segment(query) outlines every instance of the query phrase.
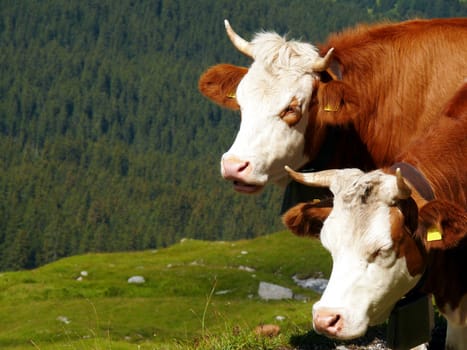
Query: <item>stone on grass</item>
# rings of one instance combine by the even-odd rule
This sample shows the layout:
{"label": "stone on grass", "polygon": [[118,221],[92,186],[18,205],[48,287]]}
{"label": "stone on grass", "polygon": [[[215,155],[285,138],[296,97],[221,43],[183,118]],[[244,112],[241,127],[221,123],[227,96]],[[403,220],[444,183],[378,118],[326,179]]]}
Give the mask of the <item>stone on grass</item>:
{"label": "stone on grass", "polygon": [[56,319],[56,320],[65,324],[69,324],[72,322],[65,316],[58,316]]}
{"label": "stone on grass", "polygon": [[128,279],[128,283],[133,284],[141,284],[145,283],[145,280],[143,276],[133,276]]}
{"label": "stone on grass", "polygon": [[265,300],[272,300],[293,299],[293,293],[291,289],[278,285],[266,282],[260,282],[259,287],[258,293],[261,298]]}
{"label": "stone on grass", "polygon": [[317,278],[299,279],[296,275],[292,277],[296,284],[303,288],[310,289],[318,293],[322,294],[326,288],[327,284],[328,284],[328,280],[323,278]]}

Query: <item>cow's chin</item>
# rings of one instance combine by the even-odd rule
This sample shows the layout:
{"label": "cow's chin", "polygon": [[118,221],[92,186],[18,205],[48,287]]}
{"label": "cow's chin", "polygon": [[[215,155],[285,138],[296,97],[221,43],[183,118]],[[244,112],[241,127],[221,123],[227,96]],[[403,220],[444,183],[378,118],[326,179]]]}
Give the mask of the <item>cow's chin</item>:
{"label": "cow's chin", "polygon": [[365,335],[369,327],[368,320],[366,320],[361,323],[349,325],[349,324],[344,325],[341,329],[337,329],[333,332],[321,333],[322,334],[329,338],[345,341],[354,339],[359,338]]}
{"label": "cow's chin", "polygon": [[336,334],[327,334],[325,335],[329,338],[345,341],[354,339],[359,338],[365,335],[368,329],[368,327],[350,331],[345,329],[344,329],[335,333]]}
{"label": "cow's chin", "polygon": [[250,184],[238,181],[233,181],[233,184],[234,190],[240,193],[247,194],[256,194],[260,192],[265,187],[262,185],[254,184]]}

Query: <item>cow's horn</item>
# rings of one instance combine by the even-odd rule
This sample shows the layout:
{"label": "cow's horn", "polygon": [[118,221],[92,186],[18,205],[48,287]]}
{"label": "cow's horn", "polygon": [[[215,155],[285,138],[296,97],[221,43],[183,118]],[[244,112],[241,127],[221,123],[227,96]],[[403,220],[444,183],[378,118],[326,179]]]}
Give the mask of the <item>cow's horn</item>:
{"label": "cow's horn", "polygon": [[325,170],[317,172],[303,173],[297,172],[293,170],[289,167],[285,165],[285,169],[294,180],[301,183],[309,186],[324,187],[330,187],[332,181],[336,175],[338,170],[336,169]]}
{"label": "cow's horn", "polygon": [[240,52],[249,57],[253,59],[254,59],[251,43],[247,41],[241,37],[234,31],[230,25],[229,21],[225,18],[224,22],[227,34],[229,38],[233,44]]}
{"label": "cow's horn", "polygon": [[330,48],[332,49],[329,49],[325,56],[326,57],[320,57],[312,64],[311,69],[316,72],[319,72],[324,71],[330,66],[331,62],[333,56],[334,48]]}
{"label": "cow's horn", "polygon": [[411,190],[410,188],[405,181],[401,173],[400,167],[396,169],[397,188],[398,192],[397,193],[397,198],[400,199],[405,199],[409,198],[411,194]]}

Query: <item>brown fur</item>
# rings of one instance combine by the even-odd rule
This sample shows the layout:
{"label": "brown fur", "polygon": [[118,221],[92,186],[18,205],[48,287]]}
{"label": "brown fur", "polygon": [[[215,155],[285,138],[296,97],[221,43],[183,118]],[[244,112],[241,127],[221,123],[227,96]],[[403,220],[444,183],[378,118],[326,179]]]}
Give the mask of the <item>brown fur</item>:
{"label": "brown fur", "polygon": [[338,88],[345,101],[340,103],[345,105],[346,92],[351,90],[354,96],[358,96],[358,108],[349,109],[343,108],[333,116],[337,123],[353,123],[362,140],[367,146],[378,168],[392,163],[397,154],[404,150],[412,141],[422,137],[427,130],[437,119],[443,107],[452,96],[467,75],[467,18],[457,19],[418,20],[392,24],[384,24],[368,26],[364,25],[331,36],[321,48],[322,53],[327,52],[330,47],[335,47],[335,59],[339,64],[345,85]]}
{"label": "brown fur", "polygon": [[410,198],[401,202],[396,209],[396,207],[392,208],[391,219],[391,234],[394,244],[394,248],[398,257],[405,257],[407,266],[410,274],[413,276],[423,273],[426,265],[426,255],[423,249],[422,249],[420,241],[415,238],[412,234],[417,226],[417,217],[418,209],[414,201]]}
{"label": "brown fur", "polygon": [[[421,208],[419,212],[419,227],[417,231],[418,237],[424,242],[428,252],[435,249],[442,250],[446,250],[461,247],[467,248],[467,211],[458,206],[454,203],[440,200],[436,200],[428,203]],[[438,241],[427,241],[427,230],[433,227],[441,233],[442,239]]]}
{"label": "brown fur", "polygon": [[430,183],[437,199],[446,199],[454,202],[467,210],[467,173],[466,169],[467,159],[467,83],[464,83],[458,90],[454,97],[446,104],[442,115],[434,125],[418,140],[409,145],[406,151],[400,155],[398,160],[410,163],[423,173]]}
{"label": "brown fur", "polygon": [[247,68],[226,64],[219,64],[208,69],[201,77],[198,83],[198,88],[203,94],[214,102],[224,107],[235,110],[239,110],[239,106],[236,100],[235,95],[238,84],[247,72]]}
{"label": "brown fur", "polygon": [[[465,270],[467,263],[467,214],[466,210],[450,202],[435,200],[422,207],[420,211],[420,224],[416,235],[425,243],[429,256],[429,263],[427,273],[426,281],[423,288],[427,293],[433,293],[437,304],[441,311],[445,310],[447,303],[449,303],[451,308],[456,308],[460,301],[463,295],[467,294],[467,274]],[[429,242],[426,240],[427,230],[434,227],[442,233],[442,240]]]}
{"label": "brown fur", "polygon": [[320,84],[317,90],[319,110],[317,119],[324,123],[335,125],[344,125],[352,123],[348,116],[353,116],[357,115],[360,107],[359,104],[359,97],[354,92],[354,90],[343,81],[332,81]]}
{"label": "brown fur", "polygon": [[319,235],[324,221],[332,210],[332,199],[314,203],[301,203],[293,207],[285,213],[282,219],[284,224],[295,234],[299,236],[312,236]]}

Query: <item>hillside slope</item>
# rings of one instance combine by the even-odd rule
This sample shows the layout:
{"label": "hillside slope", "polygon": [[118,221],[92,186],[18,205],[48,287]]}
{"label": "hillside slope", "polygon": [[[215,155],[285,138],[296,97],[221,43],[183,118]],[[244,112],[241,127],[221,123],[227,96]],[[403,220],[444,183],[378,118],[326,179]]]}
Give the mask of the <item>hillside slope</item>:
{"label": "hillside slope", "polygon": [[[290,335],[308,331],[310,323],[311,302],[317,298],[317,294],[299,287],[291,280],[294,274],[311,276],[320,273],[329,274],[330,258],[316,240],[301,239],[285,232],[254,239],[231,242],[208,242],[187,239],[166,249],[129,253],[90,254],[66,258],[34,270],[0,274],[0,349],[30,349],[33,343],[40,349],[55,349],[67,347],[81,349],[107,348],[116,349],[133,349],[136,343],[140,349],[183,347],[193,346],[195,339],[203,334],[214,335],[232,331],[235,325],[247,333],[260,323],[279,323],[285,333],[280,341],[288,343]],[[257,294],[260,280],[289,287],[308,298],[309,302],[293,300],[270,302],[261,301]],[[128,284],[128,278],[137,275],[145,278],[145,284]],[[285,321],[276,321],[275,316],[285,316]]]}

